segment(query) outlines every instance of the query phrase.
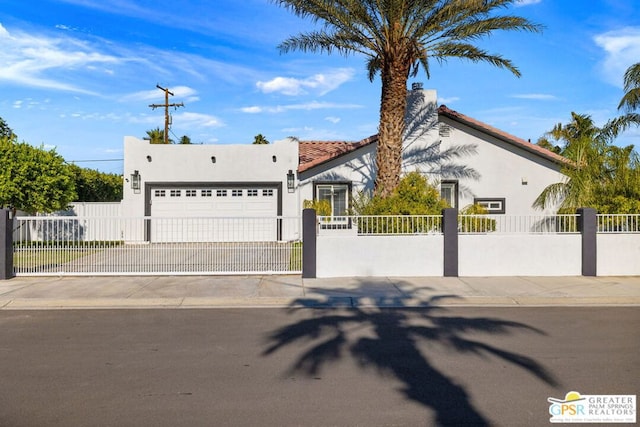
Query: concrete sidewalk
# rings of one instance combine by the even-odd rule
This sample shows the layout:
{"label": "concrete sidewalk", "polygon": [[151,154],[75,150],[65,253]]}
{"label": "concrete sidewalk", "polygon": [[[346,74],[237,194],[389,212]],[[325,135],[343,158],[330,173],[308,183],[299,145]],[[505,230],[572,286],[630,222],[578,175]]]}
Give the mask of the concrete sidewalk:
{"label": "concrete sidewalk", "polygon": [[8,310],[27,309],[185,308],[240,307],[383,307],[459,306],[604,306],[640,306],[640,276],[616,277],[459,277],[369,278],[365,277],[320,279],[302,279],[299,275],[283,276],[141,276],[55,277],[18,277],[0,282],[0,309]]}

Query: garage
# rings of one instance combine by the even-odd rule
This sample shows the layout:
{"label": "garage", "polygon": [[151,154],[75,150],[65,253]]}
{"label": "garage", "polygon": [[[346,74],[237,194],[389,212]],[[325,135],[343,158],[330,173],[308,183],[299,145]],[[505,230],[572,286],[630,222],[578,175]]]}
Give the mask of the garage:
{"label": "garage", "polygon": [[279,184],[213,185],[174,185],[150,185],[148,189],[148,210],[151,221],[149,233],[150,241],[155,242],[227,242],[272,241],[278,240],[279,228]]}

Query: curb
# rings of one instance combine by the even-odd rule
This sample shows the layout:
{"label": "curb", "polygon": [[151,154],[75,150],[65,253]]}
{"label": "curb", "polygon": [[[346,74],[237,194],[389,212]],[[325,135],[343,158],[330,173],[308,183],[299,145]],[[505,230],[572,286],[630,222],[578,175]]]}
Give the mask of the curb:
{"label": "curb", "polygon": [[503,307],[547,307],[556,306],[560,307],[577,306],[593,307],[600,306],[640,306],[640,297],[515,297],[495,296],[446,297],[434,301],[412,298],[339,296],[320,299],[311,298],[269,297],[234,298],[206,298],[190,297],[168,298],[138,298],[52,299],[26,298],[6,299],[0,300],[0,310],[46,310],[69,309],[195,309],[218,308],[350,308],[414,308],[437,307],[480,307],[484,306]]}

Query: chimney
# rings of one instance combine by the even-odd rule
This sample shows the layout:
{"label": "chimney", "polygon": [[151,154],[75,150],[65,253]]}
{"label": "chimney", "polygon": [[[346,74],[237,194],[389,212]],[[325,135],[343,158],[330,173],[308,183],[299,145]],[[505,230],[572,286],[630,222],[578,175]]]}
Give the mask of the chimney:
{"label": "chimney", "polygon": [[413,83],[412,84],[412,88],[411,86],[412,91],[419,91],[423,90],[423,83],[421,82],[415,82]]}

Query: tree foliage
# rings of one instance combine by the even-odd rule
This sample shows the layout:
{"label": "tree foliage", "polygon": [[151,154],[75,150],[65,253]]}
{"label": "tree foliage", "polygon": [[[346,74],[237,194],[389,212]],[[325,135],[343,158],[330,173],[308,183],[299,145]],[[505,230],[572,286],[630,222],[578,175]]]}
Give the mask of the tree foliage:
{"label": "tree foliage", "polygon": [[321,29],[290,37],[279,45],[281,52],[300,51],[362,55],[366,57],[366,65],[371,81],[379,72],[382,82],[379,130],[376,165],[376,195],[389,196],[400,183],[402,148],[408,77],[416,75],[421,67],[430,76],[430,58],[442,63],[450,58],[466,59],[475,62],[485,62],[510,71],[517,76],[521,74],[511,61],[497,54],[490,53],[477,45],[478,41],[500,30],[540,31],[541,27],[521,17],[499,13],[514,4],[517,0],[387,0],[383,1],[365,0],[271,0],[301,17],[322,24]]}
{"label": "tree foliage", "polygon": [[261,134],[259,134],[254,137],[254,141],[253,144],[256,145],[264,145],[269,144],[269,141]]}
{"label": "tree foliage", "polygon": [[572,113],[572,120],[566,124],[558,124],[545,136],[553,139],[561,147],[560,154],[572,161],[561,170],[566,177],[564,181],[552,184],[545,188],[534,203],[534,207],[542,209],[559,204],[559,213],[573,213],[578,207],[592,207],[603,213],[640,213],[640,160],[633,146],[619,147],[612,144],[611,121],[601,128],[596,126],[590,116]]}
{"label": "tree foliage", "polygon": [[8,125],[2,117],[0,117],[0,138],[6,138],[11,140],[16,138],[16,136],[13,131]]}
{"label": "tree foliage", "polygon": [[65,209],[76,196],[74,185],[74,177],[69,167],[64,163],[64,159],[53,150],[47,150],[34,147],[24,142],[20,143],[3,136],[0,140],[0,157],[2,165],[0,169],[0,206],[11,207],[30,213],[45,213]]}
{"label": "tree foliage", "polygon": [[[164,130],[157,127],[157,128],[149,130],[146,132],[147,136],[146,135],[145,139],[149,140],[151,144],[165,144],[165,139]],[[173,142],[169,137],[168,142],[169,143],[173,143]]]}
{"label": "tree foliage", "polygon": [[76,165],[68,165],[74,177],[75,188],[77,196],[74,201],[85,202],[118,202],[122,200],[123,192],[123,179],[121,175],[100,172],[96,170],[86,168],[82,168]]}
{"label": "tree foliage", "polygon": [[388,197],[376,195],[369,197],[362,195],[354,201],[354,212],[360,215],[439,215],[444,208],[448,207],[447,203],[441,199],[439,190],[434,186],[430,184],[426,177],[417,172],[410,172],[403,177],[394,191]]}

